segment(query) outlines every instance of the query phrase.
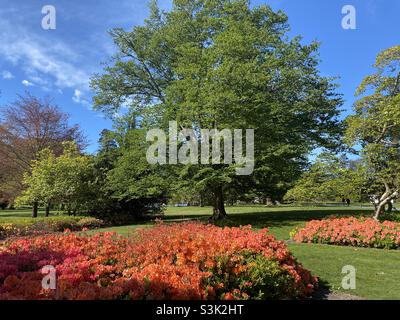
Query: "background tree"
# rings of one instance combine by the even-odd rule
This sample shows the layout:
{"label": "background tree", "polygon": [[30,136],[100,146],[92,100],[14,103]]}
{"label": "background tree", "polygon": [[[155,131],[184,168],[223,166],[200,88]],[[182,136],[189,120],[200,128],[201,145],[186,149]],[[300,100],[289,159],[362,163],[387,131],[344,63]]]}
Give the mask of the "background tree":
{"label": "background tree", "polygon": [[[246,0],[227,1],[223,0],[175,0],[171,12],[159,12],[155,2],[151,2],[151,14],[143,26],[136,26],[130,33],[118,28],[110,32],[119,50],[112,65],[105,68],[104,74],[94,76],[91,83],[95,92],[94,107],[111,115],[119,112],[122,106],[129,105],[130,110],[136,113],[143,128],[158,127],[168,130],[168,121],[176,120],[181,128],[201,129],[241,129],[254,128],[256,137],[255,152],[258,176],[238,177],[235,171],[236,165],[177,165],[176,170],[178,181],[197,190],[209,190],[213,196],[213,216],[216,220],[225,216],[224,199],[225,190],[242,185],[254,185],[263,190],[270,190],[265,184],[285,181],[285,177],[277,177],[271,182],[267,177],[272,171],[277,176],[285,172],[288,161],[296,164],[296,159],[304,159],[309,152],[317,146],[330,147],[341,129],[336,120],[338,113],[337,106],[342,103],[329,79],[320,76],[317,67],[317,44],[301,45],[299,37],[288,39],[287,35],[288,27],[286,15],[280,11],[275,13],[267,6],[252,7]],[[237,189],[243,192],[250,192],[245,189]],[[253,179],[253,183],[242,181]]]}
{"label": "background tree", "polygon": [[346,120],[347,124],[346,139],[350,146],[361,145],[361,157],[366,166],[372,194],[376,195],[374,219],[377,219],[387,205],[399,196],[400,153],[400,56],[400,46],[395,46],[380,53],[377,57],[374,66],[378,71],[364,79],[357,91],[357,95],[363,95],[355,104],[354,108],[355,114],[350,116]]}
{"label": "background tree", "polygon": [[341,201],[344,197],[357,201],[365,200],[365,173],[364,168],[360,162],[355,163],[350,161],[345,157],[339,157],[333,154],[325,153],[321,153],[308,170],[304,172],[300,179],[295,183],[294,187],[287,192],[284,199],[288,201],[305,202]]}
{"label": "background tree", "polygon": [[145,138],[145,132],[137,125],[135,117],[129,112],[115,120],[113,130],[103,130],[99,142],[99,150],[93,159],[95,172],[95,178],[91,186],[91,194],[87,196],[86,205],[92,214],[116,224],[134,222],[149,215],[155,216],[163,212],[161,204],[165,202],[165,198],[170,188],[171,184],[163,168],[159,166],[148,166],[146,158],[146,150],[149,144]]}
{"label": "background tree", "polygon": [[62,208],[70,213],[75,213],[82,209],[90,198],[88,195],[94,177],[93,162],[91,158],[80,154],[76,144],[72,142],[65,142],[62,144],[64,148],[62,155],[57,156],[48,148],[39,152],[38,160],[32,160],[31,173],[25,173],[23,182],[26,187],[22,194],[16,201],[22,204],[31,204],[35,202],[43,205],[47,208],[45,216],[49,216],[49,209],[51,205]]}
{"label": "background tree", "polygon": [[120,155],[116,160],[114,167],[108,171],[104,187],[104,189],[108,197],[114,200],[114,211],[119,212],[127,213],[138,218],[151,211],[156,204],[164,203],[170,187],[170,180],[166,171],[160,165],[149,165],[146,158],[146,151],[149,145],[146,141],[146,134],[144,130],[140,129],[133,129],[128,132],[120,149]]}
{"label": "background tree", "polygon": [[[36,160],[40,151],[48,148],[58,155],[63,151],[62,144],[63,141],[75,141],[81,150],[85,145],[85,138],[77,125],[71,126],[68,123],[68,115],[64,113],[48,99],[39,99],[27,93],[23,96],[18,96],[17,100],[11,104],[0,109],[0,174],[1,178],[0,191],[8,196],[11,202],[22,190],[22,179],[25,172],[30,172],[32,160]],[[37,203],[33,203],[33,217],[37,217]]]}

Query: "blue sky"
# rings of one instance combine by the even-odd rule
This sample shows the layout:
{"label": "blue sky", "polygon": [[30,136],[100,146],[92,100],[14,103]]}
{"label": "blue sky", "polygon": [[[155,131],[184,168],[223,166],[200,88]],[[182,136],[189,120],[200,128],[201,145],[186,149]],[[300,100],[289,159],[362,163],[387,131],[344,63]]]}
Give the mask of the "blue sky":
{"label": "blue sky", "polygon": [[[91,110],[91,93],[88,85],[91,74],[102,71],[102,62],[106,62],[115,51],[107,31],[114,27],[122,27],[130,30],[134,25],[141,24],[148,13],[147,1],[135,0],[87,0],[83,1],[65,0],[50,0],[45,2],[34,0],[0,0],[0,106],[5,106],[26,90],[37,96],[48,96],[67,113],[71,115],[71,123],[77,123],[82,127],[90,142],[87,152],[96,152],[98,135],[102,128],[111,128],[111,122],[103,117],[101,113]],[[337,81],[340,85],[339,92],[344,94],[345,101],[343,117],[351,111],[356,87],[365,76],[373,71],[371,67],[378,52],[399,43],[399,27],[400,0],[253,0],[251,5],[268,4],[275,9],[282,9],[288,15],[291,28],[290,35],[302,35],[304,44],[316,40],[322,43],[320,50],[320,70],[323,75],[341,77]],[[56,7],[57,30],[43,30],[41,26],[42,15],[41,10],[46,3]],[[342,7],[349,4],[356,8],[357,30],[345,30],[341,27]],[[168,10],[171,6],[171,0],[159,0],[160,7]]]}

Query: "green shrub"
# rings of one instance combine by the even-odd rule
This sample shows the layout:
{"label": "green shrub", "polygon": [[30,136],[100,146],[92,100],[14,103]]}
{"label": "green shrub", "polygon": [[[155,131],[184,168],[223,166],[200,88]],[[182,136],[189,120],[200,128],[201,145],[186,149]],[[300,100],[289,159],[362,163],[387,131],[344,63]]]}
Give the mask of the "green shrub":
{"label": "green shrub", "polygon": [[298,292],[295,292],[295,282],[293,276],[289,275],[289,273],[281,268],[278,262],[268,259],[261,255],[247,257],[247,264],[253,266],[249,268],[245,279],[247,281],[253,284],[249,291],[254,299],[261,299],[265,300],[274,299],[286,299],[298,295]]}
{"label": "green shrub", "polygon": [[379,220],[382,221],[387,221],[400,222],[400,212],[398,211],[393,211],[395,212],[388,213],[386,212],[380,215]]}
{"label": "green shrub", "polygon": [[4,239],[9,237],[13,237],[35,235],[56,232],[61,232],[67,229],[74,231],[79,231],[85,228],[92,229],[100,227],[104,225],[103,221],[99,219],[91,217],[73,216],[60,216],[56,217],[39,218],[31,219],[33,218],[18,219],[14,222],[6,222],[0,223],[0,239]]}
{"label": "green shrub", "polygon": [[[232,261],[226,257],[219,258],[218,266],[211,271],[213,275],[209,280],[208,284],[215,287],[219,283],[229,284],[229,287],[220,288],[223,290],[230,290],[238,287],[241,291],[245,291],[250,299],[261,300],[275,300],[290,299],[297,296],[300,296],[303,289],[296,286],[296,279],[286,270],[281,267],[279,262],[260,254],[248,253],[243,253],[238,256],[238,261],[242,260],[242,265],[246,267],[241,271],[235,271],[232,273],[222,273],[217,270],[228,270],[236,266],[229,265]],[[230,274],[236,274],[235,277],[231,277]],[[245,299],[243,295],[237,298]]]}

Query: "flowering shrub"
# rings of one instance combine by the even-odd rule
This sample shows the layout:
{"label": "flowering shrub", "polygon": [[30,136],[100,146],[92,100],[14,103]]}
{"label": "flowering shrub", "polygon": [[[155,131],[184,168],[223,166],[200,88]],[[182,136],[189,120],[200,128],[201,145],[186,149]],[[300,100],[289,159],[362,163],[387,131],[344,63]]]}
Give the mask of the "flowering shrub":
{"label": "flowering shrub", "polygon": [[[234,228],[220,228],[215,226],[192,223],[171,225],[159,225],[153,228],[138,230],[128,238],[112,233],[100,233],[92,236],[70,233],[58,234],[8,241],[0,249],[0,299],[273,299],[304,298],[312,293],[318,281],[294,259],[283,242],[275,240],[266,230],[252,231],[250,227]],[[41,281],[43,276],[40,272],[41,268],[49,264],[56,268],[57,280],[57,290],[42,290]]]}
{"label": "flowering shrub", "polygon": [[77,221],[76,225],[78,228],[95,229],[104,226],[104,222],[102,220],[92,217],[85,217]]}
{"label": "flowering shrub", "polygon": [[327,244],[344,245],[380,248],[395,249],[400,247],[400,223],[387,221],[379,222],[371,218],[356,218],[352,217],[342,218],[333,218],[323,220],[315,220],[308,222],[304,228],[294,230],[291,235],[294,240],[298,242],[319,243]]}
{"label": "flowering shrub", "polygon": [[90,217],[48,217],[43,219],[38,218],[26,220],[24,221],[0,223],[0,239],[4,239],[10,237],[26,236],[35,235],[40,235],[48,233],[64,231],[66,229],[77,231],[84,229],[92,229],[100,227],[104,225],[102,220]]}

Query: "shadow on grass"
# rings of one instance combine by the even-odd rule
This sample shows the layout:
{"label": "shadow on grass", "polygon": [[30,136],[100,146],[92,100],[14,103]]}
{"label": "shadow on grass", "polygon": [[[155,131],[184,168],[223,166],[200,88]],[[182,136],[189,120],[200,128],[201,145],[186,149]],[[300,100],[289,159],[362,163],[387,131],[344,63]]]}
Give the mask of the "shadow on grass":
{"label": "shadow on grass", "polygon": [[[23,219],[28,218],[32,218],[32,210],[30,209],[25,209],[21,210],[18,209],[14,210],[0,210],[0,222],[2,218],[14,218],[18,219],[19,218]],[[38,217],[45,217],[45,213],[44,210],[40,209],[38,212]],[[53,214],[50,215],[53,216]]]}
{"label": "shadow on grass", "polygon": [[318,287],[316,291],[312,295],[311,299],[316,300],[364,300],[363,298],[349,294],[340,292],[336,292],[332,290],[330,285],[327,281],[320,278],[318,280]]}
{"label": "shadow on grass", "polygon": [[[251,212],[235,213],[229,214],[225,220],[217,222],[216,224],[222,226],[236,226],[251,225],[255,228],[272,227],[278,228],[287,226],[289,227],[310,221],[316,219],[323,219],[333,215],[342,217],[353,216],[371,215],[371,211],[367,210],[353,210],[345,209],[329,210],[319,209],[306,210],[303,208],[287,210],[283,207],[281,211],[268,211],[268,209],[264,212]],[[197,220],[206,221],[211,215],[201,214],[196,215],[180,216],[166,216],[162,219],[167,222]]]}
{"label": "shadow on grass", "polygon": [[[216,223],[217,225],[230,227],[237,226],[251,225],[255,228],[292,228],[314,219],[323,219],[333,215],[342,217],[349,216],[358,216],[365,215],[370,216],[373,211],[363,208],[364,209],[338,207],[334,208],[318,207],[307,208],[303,207],[276,207],[270,208],[266,207],[254,206],[255,211],[252,211],[252,206],[243,207],[235,206],[233,207],[227,207],[228,214],[227,218]],[[180,213],[167,214],[161,218],[163,221],[169,223],[191,221],[198,221],[207,222],[211,215],[211,208],[199,208],[199,214],[196,207],[191,207],[179,214]],[[30,212],[0,212],[0,223],[2,218],[7,218],[16,217],[15,223],[20,218],[24,219],[25,213],[28,217]],[[150,225],[154,224],[154,219],[148,219],[126,224],[129,225]]]}

